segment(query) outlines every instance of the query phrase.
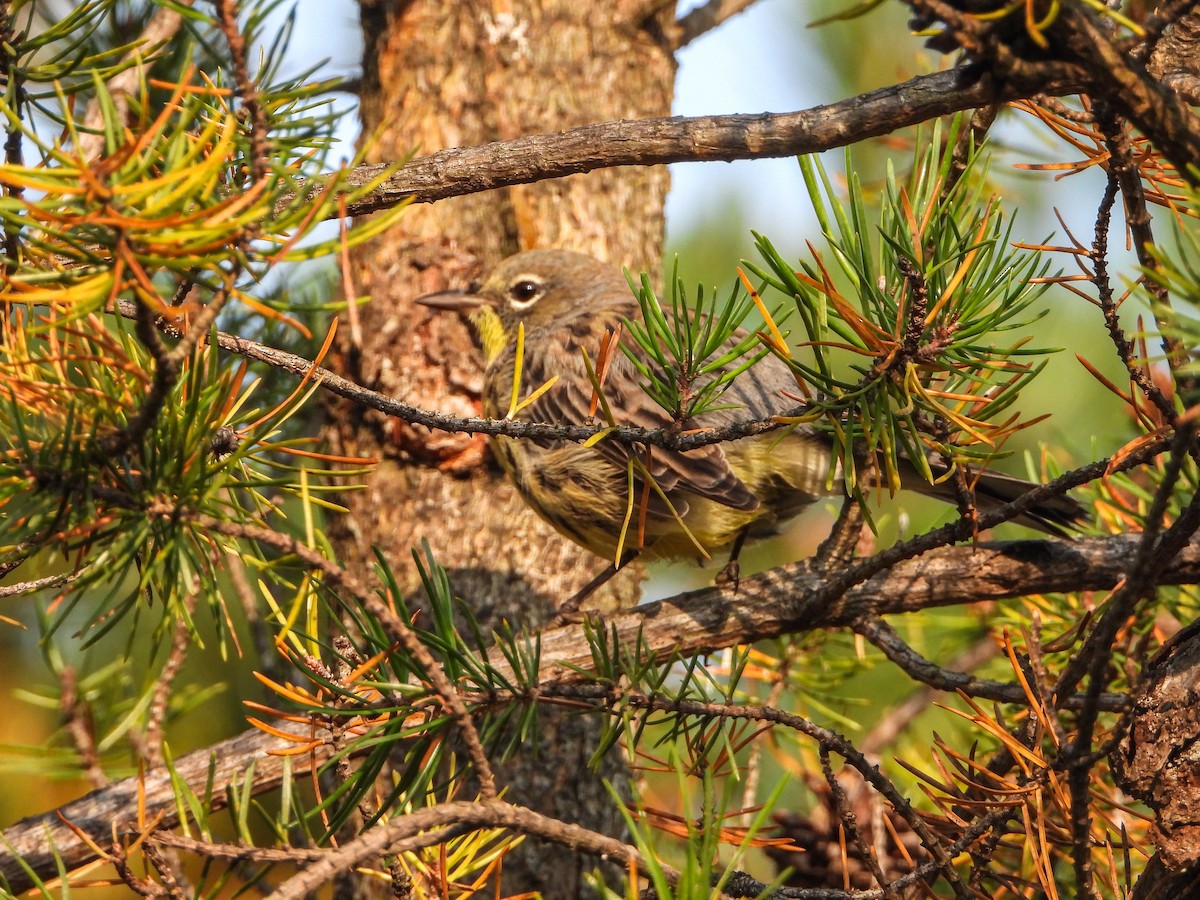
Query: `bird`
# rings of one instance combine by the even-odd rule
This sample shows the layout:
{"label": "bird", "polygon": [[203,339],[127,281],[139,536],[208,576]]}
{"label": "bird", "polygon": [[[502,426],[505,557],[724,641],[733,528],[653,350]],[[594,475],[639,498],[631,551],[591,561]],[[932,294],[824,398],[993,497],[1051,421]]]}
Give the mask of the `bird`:
{"label": "bird", "polygon": [[[498,435],[490,438],[493,454],[525,502],[558,532],[609,562],[608,568],[565,606],[570,606],[636,555],[644,561],[699,558],[730,550],[729,565],[736,581],[737,556],[744,542],[776,534],[814,502],[844,494],[827,435],[809,423],[782,432],[769,432],[683,451],[655,446],[648,451],[610,439],[588,444],[562,439],[532,439]],[[641,307],[622,271],[587,254],[561,249],[536,249],[509,256],[473,287],[427,295],[416,301],[429,309],[466,314],[483,355],[482,413],[487,417],[562,425],[583,425],[595,417],[597,393],[585,354],[594,366],[607,335],[616,332],[623,321],[641,321]],[[616,425],[648,429],[715,428],[783,415],[796,409],[796,379],[790,367],[775,355],[766,355],[732,382],[715,407],[681,423],[647,394],[631,355],[644,361],[645,353],[632,339],[621,343],[627,352],[610,352],[600,391]],[[1082,507],[1072,497],[1058,496],[1035,506],[1018,521],[1060,537],[1082,518]],[[980,509],[1001,505],[1038,486],[1020,478],[986,470],[973,484]],[[952,478],[932,485],[913,465],[902,460],[906,487],[948,502],[957,502],[957,489]],[[513,402],[518,357],[520,393],[544,389],[523,407]],[[934,473],[946,467],[930,460]]]}

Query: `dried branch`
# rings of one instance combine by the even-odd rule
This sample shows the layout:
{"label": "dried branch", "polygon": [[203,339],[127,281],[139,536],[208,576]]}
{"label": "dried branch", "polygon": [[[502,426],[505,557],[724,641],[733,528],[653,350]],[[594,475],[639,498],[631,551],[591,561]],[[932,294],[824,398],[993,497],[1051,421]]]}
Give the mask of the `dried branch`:
{"label": "dried branch", "polygon": [[696,39],[713,30],[732,17],[744,11],[757,0],[708,0],[708,2],[691,10],[677,21],[671,35],[671,46],[674,51],[681,49]]}
{"label": "dried branch", "polygon": [[248,861],[267,863],[299,864],[318,861],[326,856],[329,852],[321,849],[300,848],[278,849],[226,844],[192,838],[164,830],[156,830],[146,843],[182,851],[199,857],[224,860],[233,863]]}
{"label": "dried branch", "polygon": [[[984,78],[981,69],[968,66],[916,78],[839,102],[792,113],[664,118],[604,123],[472,147],[443,150],[396,168],[391,164],[360,166],[348,175],[346,188],[362,187],[386,175],[382,183],[345,209],[349,215],[357,216],[391,207],[406,201],[421,203],[612,167],[658,165],[688,161],[725,161],[796,156],[843,146],[960,111],[1039,94],[1063,96],[1080,90],[1082,70],[1066,64],[1031,65],[1007,83]],[[285,196],[279,206],[290,204]]]}
{"label": "dried branch", "polygon": [[[636,866],[645,872],[645,861],[637,849],[620,841],[574,824],[554,819],[529,809],[499,800],[477,801],[454,801],[393,818],[386,824],[370,830],[309,866],[270,895],[272,900],[299,900],[328,882],[334,874],[381,853],[397,853],[440,843],[448,838],[441,830],[452,826],[456,831],[490,827],[503,827],[559,844],[590,855]],[[678,873],[660,862],[659,866],[671,883],[678,881]]]}
{"label": "dried branch", "polygon": [[[943,668],[922,656],[904,641],[896,630],[884,620],[873,615],[855,623],[853,629],[862,635],[914,680],[944,692],[965,694],[1004,703],[1026,704],[1029,698],[1021,684],[1014,682],[1008,683],[979,678],[966,672]],[[1129,707],[1129,698],[1121,694],[1104,694],[1099,699],[1099,707],[1104,710],[1119,711]],[[1061,708],[1080,708],[1085,702],[1084,696],[1064,696]]]}
{"label": "dried branch", "polygon": [[[1093,106],[1094,115],[1110,155],[1109,172],[1116,178],[1124,201],[1126,222],[1139,263],[1149,276],[1144,282],[1145,288],[1158,305],[1153,311],[1162,336],[1162,345],[1168,359],[1175,369],[1188,360],[1188,353],[1177,337],[1172,337],[1170,329],[1164,327],[1163,313],[1170,310],[1170,298],[1166,285],[1156,276],[1162,273],[1162,262],[1150,249],[1155,244],[1151,217],[1148,209],[1140,171],[1134,159],[1130,137],[1125,123],[1115,116],[1108,102],[1097,99]],[[1164,421],[1172,422],[1174,418],[1173,410]],[[1156,400],[1156,406],[1163,401]]]}
{"label": "dried branch", "polygon": [[194,584],[192,589],[184,599],[185,614],[176,623],[168,655],[158,675],[153,692],[144,736],[141,740],[140,756],[150,765],[161,765],[163,761],[162,744],[172,685],[186,659],[191,646],[189,623],[199,595],[198,589]]}
{"label": "dried branch", "polygon": [[[909,0],[909,5],[923,18],[945,22],[948,36],[1001,84],[1012,82],[1028,85],[1035,71],[1071,72],[1076,84],[1096,98],[1104,98],[1119,114],[1138,127],[1191,184],[1199,177],[1194,165],[1200,158],[1200,124],[1184,98],[1170,90],[1140,66],[1130,65],[1136,48],[1116,46],[1092,9],[1081,3],[1062,5],[1044,28],[1053,34],[1053,44],[1043,36],[1059,59],[1048,63],[1045,51],[1026,37],[1023,29],[1015,35],[1005,32],[1008,17],[988,21],[967,13],[946,0]],[[1063,92],[1051,90],[1040,93],[1059,94]]]}
{"label": "dried branch", "polygon": [[[417,407],[360,385],[300,356],[231,334],[219,332],[215,341],[220,348],[300,377],[310,373],[312,381],[338,396],[410,423],[448,432],[507,436],[535,440],[563,440],[583,442],[604,430],[604,426],[554,425],[513,420],[453,416]],[[680,433],[668,428],[649,430],[638,428],[620,427],[610,431],[606,439],[632,444],[647,444],[670,449],[687,450],[738,438],[763,434],[786,426],[772,419],[737,422],[725,427]],[[161,317],[155,324],[163,333],[176,337],[184,336],[176,325]],[[138,305],[131,301],[118,301],[117,312],[128,318],[136,318]],[[788,414],[801,414],[804,408],[798,407]]]}
{"label": "dried branch", "polygon": [[1091,257],[1094,269],[1092,279],[1097,291],[1097,298],[1112,343],[1131,380],[1155,406],[1165,423],[1174,423],[1177,417],[1174,405],[1164,394],[1137,359],[1132,342],[1128,340],[1120,323],[1119,312],[1108,271],[1108,238],[1110,230],[1112,210],[1120,184],[1117,174],[1110,168],[1108,179],[1097,214]]}
{"label": "dried branch", "polygon": [[250,174],[251,180],[257,182],[266,177],[269,160],[270,146],[268,140],[269,131],[266,113],[261,102],[255,79],[251,76],[247,60],[247,51],[245,38],[238,24],[239,9],[236,0],[215,0],[218,25],[229,49],[238,96],[249,118],[251,147]]}
{"label": "dried branch", "polygon": [[863,862],[868,868],[883,894],[886,900],[900,900],[900,896],[888,881],[875,854],[867,843],[857,823],[857,818],[850,804],[845,790],[833,772],[828,747],[821,745],[818,750],[821,769],[833,799],[843,828],[851,837]]}
{"label": "dried branch", "polygon": [[[128,66],[105,80],[104,87],[115,113],[113,117],[116,121],[123,121],[128,109],[128,98],[140,87],[144,70],[137,62],[160,49],[177,34],[183,23],[183,16],[178,9],[193,7],[195,0],[180,0],[173,7],[159,6],[142,30],[139,45],[122,59],[122,66]],[[95,97],[88,102],[78,134],[78,154],[83,160],[99,155],[104,150],[105,112],[99,98]]]}
{"label": "dried branch", "polygon": [[68,665],[62,671],[59,678],[61,690],[59,705],[66,719],[66,728],[72,739],[79,757],[81,767],[87,779],[94,788],[102,788],[109,784],[109,780],[100,763],[99,755],[96,745],[90,706],[79,697],[76,670]]}
{"label": "dried branch", "polygon": [[[1104,590],[1120,582],[1137,552],[1138,535],[1083,539],[1069,543],[1044,540],[978,544],[973,547],[944,548],[903,563],[832,600],[822,590],[826,581],[798,562],[743,580],[738,591],[708,588],[642,606],[605,619],[605,625],[619,642],[632,644],[639,639],[660,653],[662,659],[708,653],[724,648],[776,636],[851,624],[861,616],[896,614],[984,600],[1068,590]],[[564,627],[543,632],[539,681],[574,681],[593,664],[591,649],[576,627]],[[1200,542],[1191,542],[1156,574],[1158,584],[1193,583],[1200,578]]]}

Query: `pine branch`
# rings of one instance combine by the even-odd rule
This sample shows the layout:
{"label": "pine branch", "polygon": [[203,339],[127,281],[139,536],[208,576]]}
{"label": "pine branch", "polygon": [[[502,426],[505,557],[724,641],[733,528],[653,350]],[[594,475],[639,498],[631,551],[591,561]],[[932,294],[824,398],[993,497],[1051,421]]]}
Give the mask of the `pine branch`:
{"label": "pine branch", "polygon": [[[136,816],[141,802],[148,821],[161,814],[160,828],[171,828],[180,822],[169,770],[161,766],[148,770],[145,775],[126,778],[43,815],[26,818],[4,830],[4,847],[0,855],[0,871],[10,891],[19,894],[35,885],[22,863],[42,880],[57,877],[60,863],[68,872],[97,858],[93,846],[110,846],[115,829],[137,832]],[[274,751],[293,750],[296,745],[253,728],[236,736],[175,760],[174,767],[178,778],[203,797],[210,772],[214,788],[209,805],[214,811],[227,807],[230,795],[223,787],[244,780],[249,766],[253,764],[254,794],[259,795],[280,786],[288,770],[288,777],[297,777],[324,763],[332,751],[330,745],[320,744],[312,753],[287,757],[270,754]],[[304,739],[321,739],[321,729],[282,723],[276,727]]]}
{"label": "pine branch", "polygon": [[[443,150],[401,165],[376,188],[346,208],[345,213],[356,217],[407,201],[422,203],[613,167],[657,165],[688,161],[726,161],[797,156],[842,147],[952,113],[1039,94],[1062,96],[1079,91],[1079,70],[1059,63],[1052,66],[1030,66],[1020,77],[1003,83],[982,77],[979,69],[963,67],[920,77],[834,103],[792,113],[665,118],[604,123],[471,147]],[[344,181],[348,189],[367,185],[387,172],[394,164],[360,165]],[[322,182],[316,181],[312,189],[319,192]],[[291,202],[284,197],[280,209]]]}
{"label": "pine branch", "polygon": [[[605,619],[604,625],[617,640],[632,645],[639,640],[662,658],[704,653],[772,637],[850,624],[864,616],[909,613],[938,607],[1057,591],[1107,589],[1121,581],[1140,551],[1139,534],[1065,541],[1032,540],[943,548],[905,562],[830,601],[822,592],[824,580],[801,562],[742,580],[739,590],[710,588],[642,606]],[[26,819],[2,832],[6,846],[0,853],[0,871],[17,894],[33,885],[15,858],[19,854],[40,878],[56,875],[55,850],[70,869],[93,859],[93,851],[59,819],[68,820],[101,844],[111,836],[111,821],[136,808],[137,778],[130,778],[50,813]],[[254,762],[256,796],[277,786],[282,775],[282,759],[265,754],[291,745],[253,730],[208,749],[194,752],[176,762],[180,776],[192,786],[203,787],[211,757],[216,760],[214,784],[224,785]],[[539,683],[562,685],[583,680],[594,664],[593,648],[578,625],[543,632]],[[1159,585],[1200,583],[1200,540],[1194,539],[1154,574]],[[164,828],[174,823],[175,800],[167,774],[158,768],[146,774],[144,793],[147,818],[164,812]],[[307,756],[292,758],[292,775],[308,771],[315,762]],[[287,730],[307,736],[306,729],[284,725]],[[318,765],[329,749],[316,750]]]}

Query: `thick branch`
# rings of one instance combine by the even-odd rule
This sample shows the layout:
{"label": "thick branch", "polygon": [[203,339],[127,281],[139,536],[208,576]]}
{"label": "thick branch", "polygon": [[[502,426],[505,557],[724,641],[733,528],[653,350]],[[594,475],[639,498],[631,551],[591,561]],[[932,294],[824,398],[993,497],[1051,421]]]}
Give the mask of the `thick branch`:
{"label": "thick branch", "polygon": [[[662,118],[605,123],[471,147],[438,151],[402,166],[367,195],[348,207],[350,215],[360,215],[392,207],[403,201],[425,202],[618,166],[667,164],[688,161],[725,161],[792,156],[823,151],[882,135],[944,115],[1037,94],[1062,95],[1077,92],[1079,85],[1070,66],[1031,67],[1027,82],[1017,78],[1001,83],[980,76],[980,70],[967,66],[920,77],[831,104],[793,113]],[[349,186],[365,185],[388,171],[388,165],[360,166],[349,175]]]}
{"label": "thick branch", "polygon": [[[1080,539],[1076,541],[1028,540],[942,548],[896,565],[846,592],[841,598],[829,603],[821,589],[824,579],[800,561],[741,581],[738,589],[711,587],[653,603],[607,618],[604,625],[620,641],[632,646],[639,637],[665,659],[673,653],[690,656],[780,635],[849,624],[864,615],[885,615],[1037,593],[1110,589],[1123,578],[1139,552],[1140,534]],[[578,629],[570,627],[543,632],[539,681],[578,680],[571,667],[590,669],[592,652]],[[1200,541],[1193,540],[1155,575],[1157,584],[1189,584],[1200,580]]]}

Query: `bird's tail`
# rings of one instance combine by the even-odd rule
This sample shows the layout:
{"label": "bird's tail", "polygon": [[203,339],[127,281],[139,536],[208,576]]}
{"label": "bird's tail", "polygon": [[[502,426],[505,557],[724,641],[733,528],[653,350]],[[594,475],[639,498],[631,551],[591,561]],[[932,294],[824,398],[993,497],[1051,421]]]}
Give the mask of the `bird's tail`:
{"label": "bird's tail", "polygon": [[[1086,508],[1072,497],[1060,495],[1039,502],[1024,513],[1010,520],[1051,535],[1066,536],[1071,528],[1080,524],[1087,518]],[[971,472],[967,481],[974,484],[975,501],[979,510],[985,512],[993,510],[1022,496],[1039,485],[1017,477],[995,472],[988,471],[983,473]],[[902,476],[902,485],[919,493],[950,503],[956,502],[956,488],[952,479],[931,485],[906,462]]]}

